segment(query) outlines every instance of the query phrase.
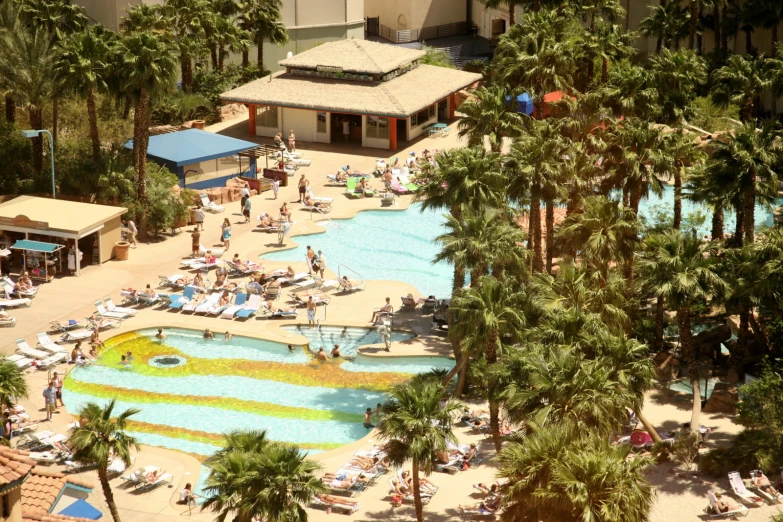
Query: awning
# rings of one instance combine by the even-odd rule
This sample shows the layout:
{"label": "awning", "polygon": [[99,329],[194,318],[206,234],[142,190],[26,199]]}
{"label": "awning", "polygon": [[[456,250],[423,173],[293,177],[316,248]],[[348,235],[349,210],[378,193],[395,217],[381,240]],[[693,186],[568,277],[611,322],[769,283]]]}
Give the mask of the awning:
{"label": "awning", "polygon": [[99,520],[102,516],[101,512],[83,499],[78,499],[73,503],[58,514],[78,518],[84,518],[92,520]]}
{"label": "awning", "polygon": [[50,243],[28,240],[19,240],[10,248],[47,253],[51,253],[62,248],[62,245]]}

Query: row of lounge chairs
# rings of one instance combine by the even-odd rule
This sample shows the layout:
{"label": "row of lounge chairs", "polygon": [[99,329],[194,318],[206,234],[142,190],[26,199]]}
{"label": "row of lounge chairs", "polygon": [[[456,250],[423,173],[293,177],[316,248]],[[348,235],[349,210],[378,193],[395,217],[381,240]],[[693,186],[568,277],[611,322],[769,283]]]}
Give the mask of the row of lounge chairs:
{"label": "row of lounge chairs", "polygon": [[159,466],[150,465],[137,469],[131,473],[120,476],[124,486],[133,488],[139,490],[152,489],[160,485],[165,484],[171,485],[173,481],[173,475],[162,470]]}
{"label": "row of lounge chairs", "polygon": [[[331,493],[349,497],[354,497],[376,482],[378,478],[388,471],[383,464],[386,454],[381,447],[377,446],[368,451],[360,450],[333,474],[336,478],[329,480],[323,479],[326,487]],[[320,507],[347,514],[355,513],[360,507],[358,502],[347,504],[332,501],[326,496],[316,496],[313,500],[313,506]],[[361,465],[359,459],[372,459],[376,462],[370,467]]]}

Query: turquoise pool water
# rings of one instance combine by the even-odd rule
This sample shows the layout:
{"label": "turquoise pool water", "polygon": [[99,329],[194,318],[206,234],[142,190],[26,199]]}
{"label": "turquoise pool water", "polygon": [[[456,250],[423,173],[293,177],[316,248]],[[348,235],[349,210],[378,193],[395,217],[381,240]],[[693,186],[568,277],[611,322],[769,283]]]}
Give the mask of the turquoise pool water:
{"label": "turquoise pool water", "polygon": [[[690,394],[694,393],[689,378],[685,378],[669,383],[668,388],[674,391]],[[707,390],[706,397],[709,398],[712,394],[716,384],[721,381],[717,378],[714,377],[707,380]],[[701,396],[704,397],[705,395],[704,385],[705,381],[704,379],[700,379],[700,388]]]}
{"label": "turquoise pool water", "polygon": [[[431,263],[440,250],[434,239],[444,232],[442,213],[430,210],[420,212],[420,204],[414,204],[406,211],[362,211],[353,218],[320,223],[328,230],[325,234],[314,234],[295,237],[297,248],[264,254],[263,259],[292,262],[304,260],[307,244],[316,251],[322,250],[326,256],[328,267],[333,271],[354,278],[358,276],[339,265],[347,266],[367,280],[388,280],[401,281],[412,285],[424,295],[434,295],[439,298],[445,298],[451,295],[453,270],[447,263]],[[399,306],[399,296],[391,296],[395,307]]]}
{"label": "turquoise pool water", "polygon": [[[270,439],[300,444],[308,452],[325,451],[356,440],[368,434],[362,423],[362,412],[382,401],[389,386],[407,381],[412,375],[436,368],[452,368],[453,362],[446,358],[399,358],[379,360],[359,355],[356,361],[334,360],[319,364],[301,346],[290,352],[284,344],[237,336],[229,340],[204,340],[196,330],[166,329],[167,338],[162,343],[154,338],[155,328],[120,335],[107,341],[107,348],[94,366],[74,368],[67,377],[63,393],[69,411],[76,412],[89,402],[104,403],[116,397],[118,411],[130,408],[140,408],[129,429],[142,443],[175,449],[206,458],[221,446],[223,432],[241,429],[267,430]],[[349,333],[354,347],[376,342],[366,329],[351,329]],[[119,364],[119,356],[131,350],[135,358],[129,367]],[[152,364],[162,358],[171,360],[169,365]],[[402,334],[395,340],[403,340],[411,336]]]}

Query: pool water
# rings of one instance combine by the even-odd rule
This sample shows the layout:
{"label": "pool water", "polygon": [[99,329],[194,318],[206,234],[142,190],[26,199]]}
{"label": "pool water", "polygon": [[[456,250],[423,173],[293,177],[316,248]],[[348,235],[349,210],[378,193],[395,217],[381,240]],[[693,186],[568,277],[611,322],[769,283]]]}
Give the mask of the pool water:
{"label": "pool water", "polygon": [[445,232],[443,212],[430,210],[420,211],[421,205],[417,203],[404,211],[375,210],[359,212],[354,218],[321,223],[328,231],[324,234],[312,234],[295,237],[299,246],[295,248],[264,254],[263,259],[292,262],[305,260],[306,247],[310,245],[315,251],[322,250],[326,257],[328,266],[333,272],[353,278],[359,277],[365,280],[389,280],[405,282],[415,287],[422,294],[445,298],[451,295],[453,276],[452,266],[444,262],[433,264],[433,260],[441,249],[433,240]]}
{"label": "pool water", "polygon": [[[668,384],[668,388],[674,391],[690,394],[694,393],[689,378],[683,378]],[[712,394],[716,384],[720,382],[718,378],[712,377],[707,380],[707,390],[706,397],[709,398]],[[704,379],[700,379],[700,388],[701,396],[705,397],[704,383],[705,383]]]}
{"label": "pool water", "polygon": [[[142,411],[133,417],[128,430],[142,443],[180,450],[204,459],[219,449],[225,432],[240,429],[267,430],[270,439],[298,444],[311,453],[329,450],[359,439],[368,433],[361,423],[364,410],[383,401],[390,387],[407,381],[414,375],[435,368],[452,368],[454,363],[447,358],[414,357],[378,359],[359,355],[355,361],[333,360],[320,364],[301,346],[290,352],[285,344],[238,336],[228,340],[204,340],[198,331],[183,329],[166,329],[167,338],[162,342],[155,339],[156,328],[118,335],[109,340],[97,363],[89,367],[74,367],[64,383],[64,400],[73,414],[89,402],[104,403],[113,398],[117,399],[117,409],[138,408]],[[377,342],[367,329],[350,329],[354,347]],[[134,359],[129,366],[120,365],[120,356],[132,351]],[[155,362],[163,358],[175,360],[176,364],[162,365]],[[410,338],[401,333],[395,340]]]}

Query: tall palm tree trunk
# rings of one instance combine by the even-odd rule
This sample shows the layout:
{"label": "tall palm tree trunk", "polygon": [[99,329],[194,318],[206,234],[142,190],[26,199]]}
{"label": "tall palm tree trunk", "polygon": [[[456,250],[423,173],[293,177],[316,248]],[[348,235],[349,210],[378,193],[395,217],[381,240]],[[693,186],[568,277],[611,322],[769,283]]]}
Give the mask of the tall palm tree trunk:
{"label": "tall palm tree trunk", "polygon": [[16,121],[15,115],[16,109],[16,104],[14,98],[10,97],[5,97],[5,116],[6,122],[13,123]]}
{"label": "tall palm tree trunk", "polygon": [[186,52],[182,52],[180,56],[182,88],[184,92],[188,93],[192,93],[192,63],[190,55]]}
{"label": "tall palm tree trunk", "polygon": [[711,235],[713,240],[724,240],[724,218],[723,209],[721,205],[716,205],[713,210],[712,221]]}
{"label": "tall palm tree trunk", "polygon": [[217,50],[218,54],[218,70],[221,71],[224,69],[224,60],[226,56],[226,52],[222,46],[219,46]]}
{"label": "tall palm tree trunk", "polygon": [[713,22],[714,44],[715,48],[719,50],[723,50],[725,48],[721,45],[723,44],[721,23],[720,2],[716,0],[713,3]]}
{"label": "tall palm tree trunk", "polygon": [[688,45],[689,49],[696,50],[696,38],[698,19],[698,12],[699,0],[690,0],[689,5],[690,20],[689,21],[689,41]]}
{"label": "tall palm tree trunk", "polygon": [[264,71],[264,59],[263,55],[264,45],[264,40],[263,36],[258,38],[257,45],[257,64],[260,71]]}
{"label": "tall palm tree trunk", "polygon": [[[490,380],[488,388],[490,419],[490,428],[496,451],[500,453],[501,447],[501,443],[499,431],[499,403],[496,396],[494,380]],[[497,351],[498,332],[494,331],[488,338],[486,348],[486,363],[489,368],[498,361]]]}
{"label": "tall palm tree trunk", "polygon": [[744,222],[745,216],[744,205],[740,205],[736,210],[736,222],[733,240],[733,246],[736,248],[741,248],[743,245],[743,240]]}
{"label": "tall palm tree trunk", "polygon": [[701,410],[701,398],[699,374],[697,363],[698,357],[694,350],[691,330],[690,309],[685,306],[680,306],[677,311],[680,339],[682,352],[688,365],[689,376],[691,381],[693,402],[691,420],[691,430],[697,432],[699,425],[699,421]]}
{"label": "tall palm tree trunk", "polygon": [[630,189],[629,204],[630,208],[638,215],[640,201],[641,199],[641,188],[639,180],[633,181]]}
{"label": "tall palm tree trunk", "polygon": [[608,58],[604,57],[602,61],[602,63],[601,84],[604,85],[606,84],[608,80],[608,76],[609,62]]}
{"label": "tall palm tree trunk", "polygon": [[682,218],[682,173],[679,167],[675,169],[674,178],[674,205],[673,228],[679,230],[681,226]]}
{"label": "tall palm tree trunk", "polygon": [[664,299],[662,296],[658,296],[656,300],[656,311],[655,320],[656,326],[655,347],[658,352],[663,351],[664,323]]}
{"label": "tall palm tree trunk", "polygon": [[546,204],[546,225],[547,229],[546,236],[546,270],[550,275],[552,272],[552,268],[554,252],[554,205],[552,199],[547,199]]}
{"label": "tall palm tree trunk", "polygon": [[[516,0],[509,0],[508,2],[509,14],[509,26],[513,26],[516,22]],[[536,11],[538,10],[537,8]]]}
{"label": "tall palm tree trunk", "polygon": [[647,432],[651,435],[652,438],[655,443],[662,442],[662,440],[656,429],[654,427],[646,418],[642,413],[640,408],[634,412],[639,420],[642,424]]}
{"label": "tall palm tree trunk", "polygon": [[243,49],[242,54],[242,67],[246,69],[249,65],[249,49]]}
{"label": "tall palm tree trunk", "polygon": [[95,102],[94,91],[92,84],[87,85],[86,101],[90,136],[92,144],[92,149],[93,161],[97,166],[100,162],[101,157],[100,150],[100,143]]}
{"label": "tall palm tree trunk", "polygon": [[539,272],[543,270],[544,264],[541,241],[542,237],[541,230],[541,188],[538,182],[534,182],[531,188],[530,219],[529,228],[529,245],[532,241],[533,249],[533,270]]}
{"label": "tall palm tree trunk", "polygon": [[663,40],[662,35],[658,35],[657,39],[656,40],[656,55],[660,55],[661,53],[662,48],[663,44]]}
{"label": "tall palm tree trunk", "polygon": [[137,197],[142,209],[138,217],[140,231],[142,235],[146,234],[146,218],[145,213],[147,198],[146,165],[147,155],[146,157],[149,135],[149,97],[143,88],[139,94],[138,100],[135,108],[134,121],[134,149],[135,161],[134,165],[137,173]]}
{"label": "tall palm tree trunk", "polygon": [[108,472],[105,466],[100,466],[98,470],[99,480],[109,510],[114,522],[121,522],[121,518],[119,514],[109,482]]}
{"label": "tall palm tree trunk", "polygon": [[419,462],[418,458],[412,458],[412,476],[413,488],[414,502],[417,522],[424,522],[422,501],[420,492],[419,473],[420,473],[419,466]]}
{"label": "tall palm tree trunk", "polygon": [[218,53],[217,44],[213,43],[209,43],[210,57],[213,70],[218,70]]}
{"label": "tall palm tree trunk", "polygon": [[745,38],[746,54],[750,55],[751,54],[752,54],[753,47],[752,42],[752,29],[749,28],[744,30],[745,34]]}
{"label": "tall palm tree trunk", "polygon": [[[40,134],[32,139],[32,162],[33,172],[37,174],[41,174],[43,163],[43,136]],[[37,107],[31,107],[29,113],[30,124],[33,129],[38,130],[43,128],[43,122],[42,109]]]}
{"label": "tall palm tree trunk", "polygon": [[[744,236],[745,244],[751,244],[754,242],[755,222],[755,194],[753,188],[745,194],[743,203],[744,209]],[[756,178],[754,175],[752,178],[753,186],[755,186]]]}

